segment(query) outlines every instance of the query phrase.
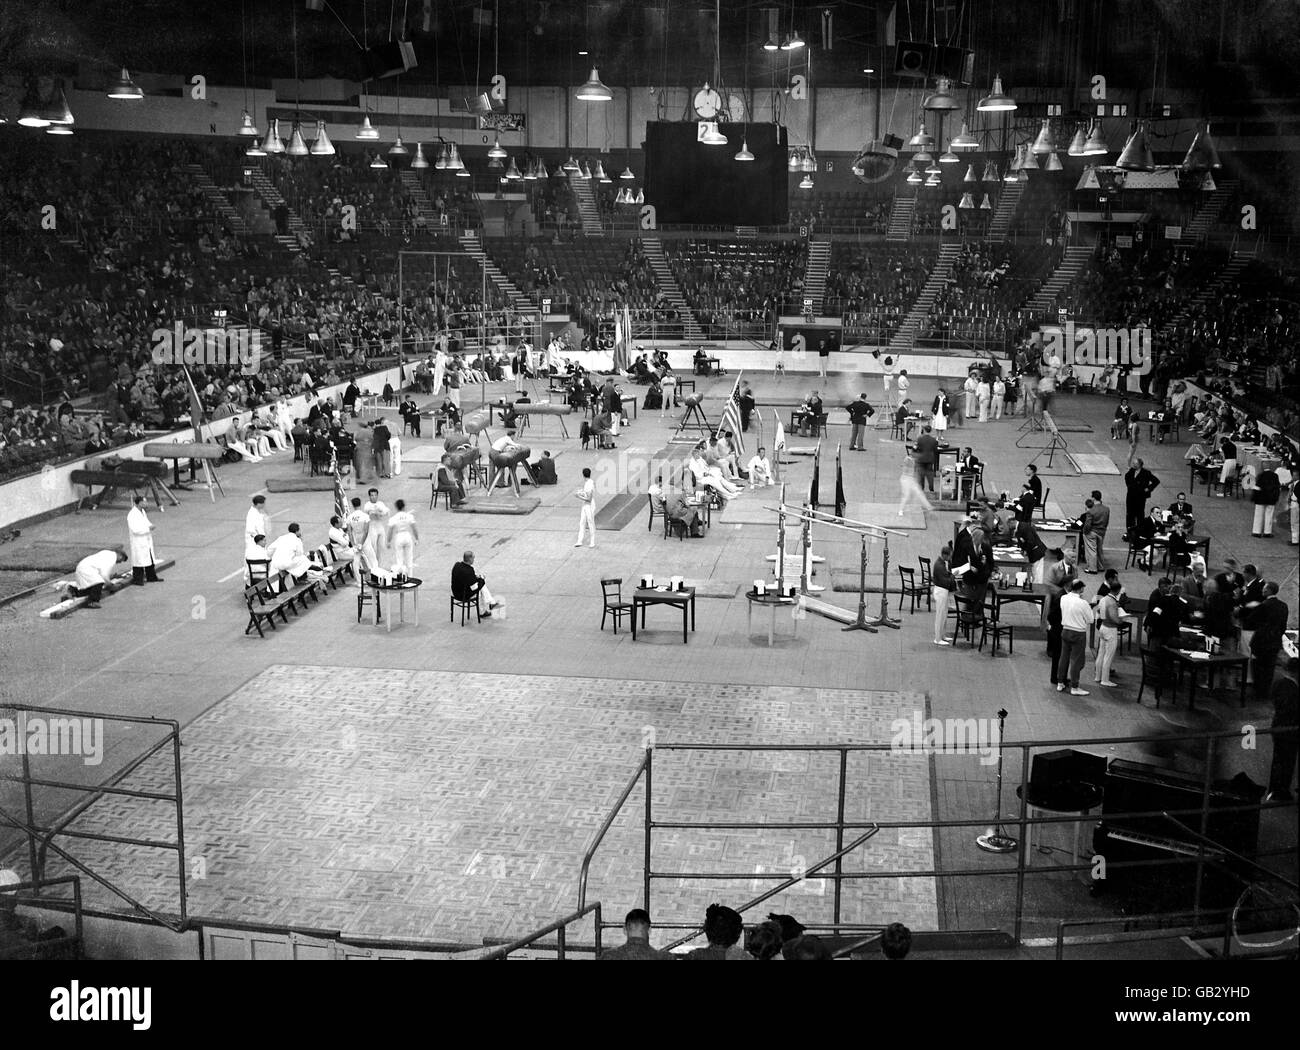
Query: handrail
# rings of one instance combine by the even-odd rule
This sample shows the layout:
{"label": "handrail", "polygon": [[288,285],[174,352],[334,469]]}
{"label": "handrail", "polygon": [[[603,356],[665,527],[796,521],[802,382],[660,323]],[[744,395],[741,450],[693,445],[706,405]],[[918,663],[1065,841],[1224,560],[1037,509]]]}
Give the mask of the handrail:
{"label": "handrail", "polygon": [[598,955],[601,949],[601,903],[597,901],[554,921],[546,926],[505,945],[469,951],[452,956],[455,961],[494,961],[507,958],[510,953],[533,943],[552,932],[557,932],[557,959],[564,960],[566,956],[566,943],[565,930],[567,926],[591,913],[595,912],[595,949]]}
{"label": "handrail", "polygon": [[[1189,918],[1193,920],[1191,925],[1154,927],[1149,931],[1151,937],[1131,936],[1130,940],[1148,940],[1166,936],[1186,936],[1177,932],[1181,929],[1192,931],[1203,928],[1204,924],[1196,921],[1203,918],[1210,919],[1209,925],[1218,926],[1220,920],[1214,920],[1213,916],[1220,915],[1226,929],[1230,912],[1226,909],[1213,911],[1156,913],[1058,920],[1055,948],[1055,961],[1063,961],[1065,942],[1065,930],[1069,927],[1103,926],[1119,923],[1170,922]],[[1139,934],[1144,931],[1119,931],[1122,933]]]}
{"label": "handrail", "polygon": [[[803,881],[818,871],[836,862],[879,833],[880,827],[874,826],[851,843],[814,865],[808,868],[801,874],[791,876],[775,887],[735,909],[739,913],[743,913],[753,907]],[[664,950],[668,951],[694,939],[702,932],[702,927],[697,927],[696,931],[667,945]],[[842,875],[828,876],[838,880]]]}
{"label": "handrail", "polygon": [[[586,894],[589,869],[595,853],[609,829],[621,811],[623,805],[644,773],[648,772],[652,752],[652,748],[646,748],[645,753],[626,785],[618,800],[613,806],[584,854],[580,872],[577,907],[581,910],[586,907]],[[648,795],[650,788],[648,777],[646,789]]]}

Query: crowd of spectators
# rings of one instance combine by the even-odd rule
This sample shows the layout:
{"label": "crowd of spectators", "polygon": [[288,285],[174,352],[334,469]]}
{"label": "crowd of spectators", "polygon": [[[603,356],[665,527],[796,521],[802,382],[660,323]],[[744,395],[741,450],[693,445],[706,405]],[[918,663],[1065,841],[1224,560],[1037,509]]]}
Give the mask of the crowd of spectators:
{"label": "crowd of spectators", "polygon": [[711,330],[711,335],[720,336],[725,332],[768,331],[770,319],[788,303],[798,301],[803,287],[807,246],[803,240],[765,241],[726,241],[691,239],[663,242],[667,257],[679,287],[700,325]]}

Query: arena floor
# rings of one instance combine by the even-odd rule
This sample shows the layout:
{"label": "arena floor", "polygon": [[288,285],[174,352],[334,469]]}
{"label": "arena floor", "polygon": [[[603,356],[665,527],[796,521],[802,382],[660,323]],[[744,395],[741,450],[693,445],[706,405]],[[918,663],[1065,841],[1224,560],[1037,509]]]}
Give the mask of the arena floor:
{"label": "arena floor", "polygon": [[[419,619],[388,632],[356,621],[355,591],[341,591],[264,640],[244,636],[241,531],[249,496],[273,478],[298,474],[289,454],[222,470],[217,503],[198,489],[155,518],[158,554],[177,560],[161,586],[128,590],[59,622],[38,618],[50,591],[0,607],[1,700],[175,719],[181,724],[191,914],[461,944],[528,931],[573,908],[582,852],[639,761],[648,732],[660,743],[888,743],[895,718],[991,718],[1005,706],[1009,740],[1052,740],[1268,725],[1269,706],[1203,695],[1197,707],[1136,705],[1137,656],[1120,655],[1121,688],[1068,700],[1050,689],[1036,616],[1020,610],[1014,657],[932,646],[929,614],[901,612],[902,630],[851,634],[819,616],[781,624],[769,649],[765,613],[749,629],[742,591],[765,572],[776,539],[773,490],[739,496],[701,540],[664,540],[640,513],[620,530],[599,532],[597,549],[574,549],[579,469],[604,457],[665,448],[671,423],[644,412],[612,453],[581,452],[578,441],[524,434],[531,447],[559,452],[560,485],[535,491],[543,504],[528,517],[451,514],[428,508],[427,465],[380,484],[384,500],[408,499],[423,536],[416,567],[426,581]],[[657,820],[832,820],[836,804],[836,762],[802,753],[659,752],[653,784]],[[846,818],[883,821],[992,820],[996,769],[969,756],[857,756],[850,763]],[[918,929],[1008,926],[1014,878],[860,879],[844,883],[844,922],[905,922]],[[826,832],[665,832],[656,841],[656,870],[766,873],[814,863],[833,850]],[[683,646],[676,614],[653,610],[644,636],[599,631],[600,578],[648,573],[711,581],[712,597],[697,600],[697,630]],[[845,863],[849,871],[999,870],[1010,862],[974,849],[977,828],[882,832]],[[823,447],[821,498],[834,494],[833,445],[843,441],[848,516],[882,515],[896,499],[902,445],[875,430],[864,453],[847,452],[848,429],[837,412]],[[1212,561],[1231,555],[1280,581],[1296,622],[1295,548],[1250,537],[1247,503],[1190,496],[1213,543]],[[616,915],[640,901],[642,795],[638,788],[597,858],[589,892]],[[175,910],[175,864],[136,848],[81,842],[71,850],[154,907]],[[663,880],[651,905],[659,922],[691,922],[712,899],[735,904],[767,888],[750,877],[736,882]],[[446,577],[468,547],[509,615],[462,627],[446,619]],[[1057,916],[1107,914],[1076,879],[1053,873],[1028,880],[1028,931],[1052,932]],[[958,431],[988,463],[988,488],[1015,488],[1035,450],[1017,449],[1019,418]],[[1063,398],[1056,411],[1072,451],[1123,461],[1126,448],[1107,439],[1113,401]],[[22,538],[113,545],[125,540],[125,505],[34,526]],[[43,758],[37,774],[98,784],[141,751],[149,736],[110,729],[102,765]],[[98,801],[75,827],[130,836],[167,828],[157,803]],[[1056,460],[1048,513],[1078,510],[1088,489],[1101,488],[1122,522],[1123,486],[1119,474],[1079,474]],[[789,402],[816,386],[833,406],[857,395],[862,379],[844,374],[830,379],[751,377],[759,405]],[[330,492],[270,494],[267,509],[276,527],[298,520],[311,544],[324,539]],[[826,599],[855,610],[857,595],[830,591],[831,576],[858,569],[858,538],[826,528],[815,535]],[[951,537],[954,512],[936,512],[891,544],[891,565],[914,565]],[[1187,484],[1186,443],[1141,447],[1167,504]],[[772,903],[807,922],[829,920],[830,891],[810,881]],[[1269,755],[1244,751],[1223,756],[1218,772],[1264,779]],[[1127,751],[1183,769],[1198,769],[1196,756],[1173,742]],[[812,460],[800,456],[785,470],[793,502],[807,490]],[[74,794],[46,789],[37,799],[41,821],[68,809]],[[134,776],[132,787],[168,782],[170,765],[154,759]],[[714,420],[733,377],[702,382]],[[1039,867],[1059,861],[1067,833],[1051,831]],[[26,867],[16,834],[0,831],[10,866]],[[1130,590],[1145,597],[1147,582],[1134,570],[1123,573]],[[1285,816],[1265,816],[1265,835],[1283,835]],[[6,810],[21,802],[10,783],[0,788]],[[91,905],[117,907],[102,889],[91,889]],[[928,403],[934,388],[916,382],[914,400]],[[1108,560],[1123,565],[1115,527]],[[1020,762],[1009,755],[1006,775],[1017,784]]]}

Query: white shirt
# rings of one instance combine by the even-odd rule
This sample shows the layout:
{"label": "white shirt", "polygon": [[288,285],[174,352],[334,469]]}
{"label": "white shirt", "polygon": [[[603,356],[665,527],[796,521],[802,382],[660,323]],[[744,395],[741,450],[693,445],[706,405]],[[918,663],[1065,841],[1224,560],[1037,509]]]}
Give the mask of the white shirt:
{"label": "white shirt", "polygon": [[766,477],[770,477],[771,471],[770,460],[766,457],[761,457],[755,454],[748,463],[747,470],[751,477],[760,475]]}
{"label": "white shirt", "polygon": [[590,507],[594,512],[595,506],[595,486],[594,479],[590,478],[585,478],[579,497],[583,502],[585,506]]}
{"label": "white shirt", "polygon": [[328,533],[330,543],[334,546],[349,549],[353,546],[347,533],[337,527],[331,526]]}
{"label": "white shirt", "polygon": [[363,510],[355,509],[349,513],[346,523],[351,532],[352,544],[358,546],[363,542],[369,526],[369,517]]}
{"label": "white shirt", "polygon": [[1068,591],[1061,599],[1061,615],[1062,629],[1086,632],[1090,629],[1094,616],[1092,607],[1085,597]]}
{"label": "white shirt", "polygon": [[415,523],[413,515],[407,511],[400,511],[390,517],[389,526],[395,537],[405,534],[410,534]]}
{"label": "white shirt", "polygon": [[266,535],[269,529],[269,520],[266,514],[256,506],[251,506],[246,516],[245,530],[246,534],[250,538],[257,535]]}
{"label": "white shirt", "polygon": [[270,554],[266,547],[259,545],[255,543],[253,537],[250,535],[246,537],[245,550],[245,559],[248,561],[265,561],[270,559]]}
{"label": "white shirt", "polygon": [[81,560],[76,566],[75,585],[80,591],[98,584],[111,582],[113,571],[117,561],[117,553],[111,550],[102,550]]}
{"label": "white shirt", "polygon": [[900,374],[897,379],[897,389],[901,399],[910,388],[910,381],[906,375],[902,375]]}
{"label": "white shirt", "polygon": [[267,549],[270,553],[271,561],[270,568],[272,572],[279,572],[292,569],[299,559],[305,558],[303,545],[299,536],[293,533],[285,533],[277,538],[268,545]]}
{"label": "white shirt", "polygon": [[386,505],[381,501],[368,501],[363,505],[362,509],[368,518],[387,518],[389,514],[389,510]]}

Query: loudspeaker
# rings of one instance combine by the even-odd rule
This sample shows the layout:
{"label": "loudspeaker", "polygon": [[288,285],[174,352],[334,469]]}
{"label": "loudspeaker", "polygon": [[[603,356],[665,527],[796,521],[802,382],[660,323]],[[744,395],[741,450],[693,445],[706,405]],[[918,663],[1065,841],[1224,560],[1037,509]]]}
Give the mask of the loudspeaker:
{"label": "loudspeaker", "polygon": [[1032,759],[1029,789],[1031,799],[1055,809],[1070,809],[1071,796],[1087,793],[1087,788],[1100,787],[1105,780],[1107,761],[1105,757],[1071,749],[1034,754]]}
{"label": "loudspeaker", "polygon": [[891,134],[886,134],[882,140],[882,146],[894,150],[896,155],[899,150],[903,147],[904,141],[901,137]]}
{"label": "loudspeaker", "polygon": [[934,56],[934,45],[924,42],[899,41],[896,48],[895,75],[902,77],[924,78],[929,76]]}
{"label": "loudspeaker", "polygon": [[974,52],[967,49],[939,45],[934,48],[932,71],[935,76],[949,78],[954,84],[969,85],[973,81]]}

